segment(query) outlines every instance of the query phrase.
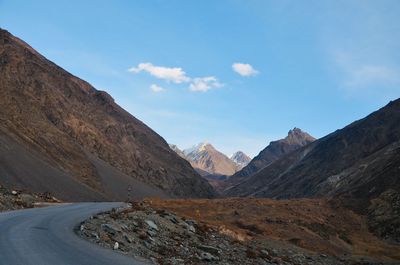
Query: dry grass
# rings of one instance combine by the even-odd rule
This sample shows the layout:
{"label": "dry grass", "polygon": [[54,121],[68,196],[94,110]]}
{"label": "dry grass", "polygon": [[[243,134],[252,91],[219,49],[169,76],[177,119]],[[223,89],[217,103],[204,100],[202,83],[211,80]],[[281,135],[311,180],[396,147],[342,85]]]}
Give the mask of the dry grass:
{"label": "dry grass", "polygon": [[236,239],[244,241],[252,239],[263,241],[272,240],[289,243],[308,250],[338,256],[345,254],[356,256],[367,256],[387,261],[400,260],[400,246],[387,243],[377,238],[368,231],[365,218],[347,209],[342,208],[327,200],[315,199],[279,200],[247,198],[230,198],[210,200],[203,199],[193,200],[169,200],[149,199],[145,201],[155,208],[169,210],[178,214],[219,228],[221,232],[228,234]]}

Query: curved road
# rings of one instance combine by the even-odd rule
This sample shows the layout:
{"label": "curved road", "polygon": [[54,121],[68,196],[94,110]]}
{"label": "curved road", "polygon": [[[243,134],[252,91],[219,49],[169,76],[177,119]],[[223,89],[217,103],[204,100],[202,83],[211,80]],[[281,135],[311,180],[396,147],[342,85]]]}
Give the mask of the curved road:
{"label": "curved road", "polygon": [[74,233],[73,228],[82,221],[92,215],[99,212],[109,210],[114,207],[122,206],[122,203],[75,203],[41,208],[13,211],[0,213],[0,265],[11,265],[117,265],[138,265],[146,264],[112,250],[103,248],[82,239]]}

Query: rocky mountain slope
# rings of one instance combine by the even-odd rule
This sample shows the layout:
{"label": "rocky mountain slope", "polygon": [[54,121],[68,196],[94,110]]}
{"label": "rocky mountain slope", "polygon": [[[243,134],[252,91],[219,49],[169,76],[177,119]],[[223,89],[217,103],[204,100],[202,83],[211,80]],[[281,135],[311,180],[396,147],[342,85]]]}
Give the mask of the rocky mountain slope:
{"label": "rocky mountain slope", "polygon": [[245,153],[241,151],[237,151],[229,158],[238,165],[238,170],[239,170],[248,165],[251,160],[251,158],[245,154]]}
{"label": "rocky mountain slope", "polygon": [[165,140],[143,123],[124,110],[114,102],[113,98],[105,92],[97,90],[88,83],[72,75],[45,58],[27,44],[4,30],[0,30],[0,173],[0,183],[5,186],[27,189],[37,192],[50,192],[58,198],[66,200],[120,200],[128,197],[157,196],[183,196],[208,197],[213,196],[212,187],[194,171],[190,165],[169,148]]}
{"label": "rocky mountain slope", "polygon": [[230,159],[224,154],[215,149],[211,144],[207,143],[200,143],[190,148],[183,150],[183,152],[186,158],[196,170],[204,175],[224,175],[228,176],[234,174],[237,170],[237,164]]}
{"label": "rocky mountain slope", "polygon": [[293,151],[314,141],[316,139],[307,133],[298,128],[294,128],[288,132],[288,134],[285,138],[275,141],[273,141],[255,157],[242,169],[234,174],[229,180],[234,183],[238,182],[250,176],[273,162],[283,156]]}
{"label": "rocky mountain slope", "polygon": [[[241,183],[227,190],[225,194],[229,196],[245,196],[283,198],[327,196],[342,197],[343,203],[363,213],[371,212],[371,223],[380,223],[377,219],[389,221],[386,226],[381,226],[381,230],[390,230],[394,227],[400,227],[400,217],[390,219],[394,212],[399,212],[400,172],[400,99],[396,99],[386,106],[362,119],[357,121],[283,157],[269,165]],[[400,229],[395,229],[388,234],[400,241]],[[380,214],[376,214],[377,209],[381,209]],[[371,203],[371,200],[382,203]],[[389,200],[387,194],[388,190],[390,195]]]}

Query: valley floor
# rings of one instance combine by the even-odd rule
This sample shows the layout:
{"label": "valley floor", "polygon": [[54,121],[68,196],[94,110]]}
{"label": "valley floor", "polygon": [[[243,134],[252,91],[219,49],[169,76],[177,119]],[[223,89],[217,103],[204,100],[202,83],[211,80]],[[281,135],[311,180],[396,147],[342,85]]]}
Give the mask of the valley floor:
{"label": "valley floor", "polygon": [[132,208],[100,214],[84,222],[78,233],[89,240],[132,256],[146,258],[157,264],[260,264],[400,264],[400,245],[383,241],[369,232],[366,223],[366,218],[339,206],[333,201],[314,199],[281,200],[238,198],[229,199],[203,200],[170,200],[150,199],[133,203]]}

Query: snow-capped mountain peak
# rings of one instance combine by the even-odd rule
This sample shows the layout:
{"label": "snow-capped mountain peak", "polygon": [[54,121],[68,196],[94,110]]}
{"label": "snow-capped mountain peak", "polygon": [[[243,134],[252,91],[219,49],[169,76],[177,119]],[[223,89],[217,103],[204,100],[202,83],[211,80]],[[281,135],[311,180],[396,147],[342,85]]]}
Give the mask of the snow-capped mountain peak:
{"label": "snow-capped mountain peak", "polygon": [[241,168],[242,168],[248,164],[251,160],[251,158],[245,154],[245,153],[241,151],[237,151],[229,158],[234,162]]}

